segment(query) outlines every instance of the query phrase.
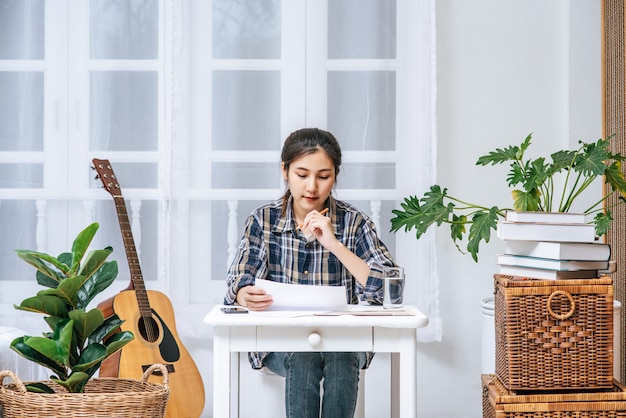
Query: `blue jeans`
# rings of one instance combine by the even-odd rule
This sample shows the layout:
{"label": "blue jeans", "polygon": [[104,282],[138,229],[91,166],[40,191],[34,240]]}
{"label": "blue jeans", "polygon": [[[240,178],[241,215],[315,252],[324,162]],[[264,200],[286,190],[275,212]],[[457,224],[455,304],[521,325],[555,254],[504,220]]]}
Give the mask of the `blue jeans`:
{"label": "blue jeans", "polygon": [[266,367],[273,372],[285,378],[285,405],[287,418],[320,418],[320,383],[323,377],[323,398],[321,404],[322,418],[353,418],[356,406],[360,369],[365,365],[366,353],[348,352],[278,352],[268,354],[263,362]]}

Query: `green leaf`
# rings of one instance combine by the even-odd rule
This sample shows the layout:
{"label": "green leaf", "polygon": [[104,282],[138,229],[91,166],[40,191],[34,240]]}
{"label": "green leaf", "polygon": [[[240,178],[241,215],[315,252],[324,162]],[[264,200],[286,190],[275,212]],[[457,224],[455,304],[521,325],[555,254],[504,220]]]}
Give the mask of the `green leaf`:
{"label": "green leaf", "polygon": [[76,237],[73,243],[71,252],[72,254],[72,260],[71,271],[75,273],[79,267],[81,263],[81,261],[89,246],[99,227],[98,223],[94,222],[81,231]]}
{"label": "green leaf", "polygon": [[65,276],[64,274],[69,270],[68,266],[58,260],[58,259],[47,254],[35,251],[23,250],[15,250],[18,257],[22,259],[35,268],[39,272],[54,282],[59,283]]}
{"label": "green leaf", "polygon": [[76,304],[77,296],[78,291],[82,285],[84,278],[80,276],[75,276],[64,279],[60,282],[57,288],[53,289],[48,289],[38,292],[38,295],[46,295],[55,296],[65,301],[67,305],[76,308]]}
{"label": "green leaf", "polygon": [[107,349],[104,345],[100,344],[91,344],[83,351],[77,363],[73,366],[73,371],[80,371],[84,372],[95,366],[97,366],[106,358],[107,354]]}
{"label": "green leaf", "polygon": [[531,161],[527,164],[525,177],[523,182],[524,190],[530,192],[541,187],[545,182],[548,177],[549,170],[549,165],[545,163],[545,158],[539,158]]}
{"label": "green leaf", "polygon": [[541,194],[538,189],[534,189],[527,192],[519,190],[513,190],[512,194],[514,202],[514,209],[517,211],[538,211],[540,207],[541,200]]}
{"label": "green leaf", "polygon": [[404,210],[405,211],[400,211],[394,210],[393,212],[397,216],[391,219],[392,228],[399,228],[403,227],[407,231],[415,228],[417,237],[418,238],[426,231],[431,222],[428,220],[430,216],[422,207],[419,200],[415,197],[406,198],[404,203],[400,203]]}
{"label": "green leaf", "polygon": [[38,364],[50,369],[59,376],[65,376],[66,370],[64,366],[56,362],[49,357],[40,353],[29,346],[23,341],[29,337],[25,336],[23,337],[19,337],[13,340],[10,346],[11,349],[23,357]]}
{"label": "green leaf", "polygon": [[112,284],[117,276],[118,272],[118,265],[116,261],[111,261],[103,263],[99,270],[85,280],[77,295],[76,307],[82,309],[86,308],[93,299]]}
{"label": "green leaf", "polygon": [[70,366],[69,359],[72,336],[73,321],[64,318],[58,322],[57,326],[54,331],[53,338],[51,339],[43,337],[24,337],[23,340],[25,344],[57,364],[67,367]]}
{"label": "green leaf", "polygon": [[104,317],[102,313],[99,309],[95,308],[88,312],[78,309],[73,310],[68,312],[69,318],[74,321],[74,330],[76,337],[76,344],[80,347],[82,347],[91,334],[99,328],[104,322]]}
{"label": "green leaf", "polygon": [[[63,252],[57,256],[57,260],[67,266],[70,266],[71,266],[73,255],[69,252]],[[65,275],[66,277],[70,275],[70,272],[69,267],[67,271],[65,271]]]}
{"label": "green leaf", "polygon": [[428,214],[429,218],[433,218],[433,221],[440,225],[443,221],[447,219],[450,212],[450,205],[445,205],[444,200],[447,195],[447,189],[442,189],[437,185],[431,186],[430,190],[424,194],[424,198],[420,199],[422,203],[421,210],[424,214]]}
{"label": "green leaf", "polygon": [[442,190],[438,185],[433,185],[427,193],[420,199],[414,196],[407,197],[401,205],[404,211],[396,210],[391,211],[397,216],[391,219],[392,231],[395,231],[403,227],[407,231],[415,228],[417,238],[427,231],[430,226],[434,224],[440,225],[445,221],[447,221],[454,208],[453,204],[444,205],[443,201],[446,196],[446,189]]}
{"label": "green leaf", "polygon": [[581,173],[587,177],[594,177],[603,175],[606,168],[605,161],[607,158],[607,153],[605,149],[608,143],[604,143],[601,139],[596,144],[585,144],[583,147],[584,152],[578,154],[576,158],[574,170]]}
{"label": "green leaf", "polygon": [[58,277],[51,278],[40,271],[36,271],[35,276],[36,274],[36,280],[39,285],[50,288],[56,288],[60,282],[64,279],[64,276],[60,275],[60,273]]}
{"label": "green leaf", "polygon": [[41,382],[34,382],[26,384],[25,385],[25,386],[28,392],[35,393],[42,393],[55,394],[54,390],[47,385]]}
{"label": "green leaf", "polygon": [[77,274],[88,278],[92,275],[104,264],[106,260],[113,250],[111,247],[107,247],[104,249],[90,251],[87,257],[77,273]]}
{"label": "green leaf", "polygon": [[108,357],[129,343],[134,339],[133,333],[129,331],[118,332],[113,334],[110,338],[106,340],[105,344],[107,349],[107,357]]}
{"label": "green leaf", "polygon": [[[51,330],[54,331],[59,321],[64,318],[57,316],[46,316],[48,317],[44,317],[44,321],[48,324]],[[52,333],[50,333],[50,338],[52,338]],[[63,316],[67,318],[67,315]],[[45,333],[44,335],[48,334],[49,333]]]}
{"label": "green leaf", "polygon": [[511,146],[501,149],[499,148],[486,155],[482,156],[477,160],[476,165],[487,165],[492,164],[492,165],[505,163],[505,162],[522,160],[524,153],[530,144],[531,142],[531,134],[529,134],[520,146]]}
{"label": "green leaf", "polygon": [[67,380],[53,379],[53,381],[62,386],[69,392],[74,393],[82,393],[85,385],[90,376],[85,373],[81,372],[75,372],[70,375]]}
{"label": "green leaf", "polygon": [[521,160],[522,160],[526,150],[528,149],[531,143],[532,136],[532,132],[530,135],[529,133],[520,146],[520,152],[516,157],[516,159]]}
{"label": "green leaf", "polygon": [[607,210],[606,213],[599,213],[595,215],[594,220],[595,228],[595,232],[597,236],[602,236],[606,234],[613,220],[612,214],[610,210]]}
{"label": "green leaf", "polygon": [[489,242],[491,233],[491,230],[496,230],[499,209],[496,207],[492,207],[488,212],[486,211],[477,212],[472,219],[472,224],[469,230],[467,249],[476,263],[478,259],[477,255],[478,253],[481,240],[482,241]]}
{"label": "green leaf", "polygon": [[513,162],[511,166],[510,170],[507,176],[507,185],[511,187],[519,184],[523,184],[525,181],[526,171],[525,167],[521,166],[518,162]]}
{"label": "green leaf", "polygon": [[548,176],[551,176],[564,170],[568,169],[574,165],[577,155],[577,151],[567,150],[563,150],[551,154],[552,162],[547,173]]}
{"label": "green leaf", "polygon": [[493,165],[500,164],[511,161],[515,161],[521,150],[518,146],[510,146],[503,149],[498,148],[494,151],[492,151],[488,154],[482,156],[477,160],[476,165],[483,165],[483,166],[491,164]]}
{"label": "green leaf", "polygon": [[106,340],[112,335],[117,332],[125,321],[122,320],[115,314],[110,317],[105,319],[104,323],[93,332],[91,334],[89,337],[89,343],[97,342],[101,342]]}
{"label": "green leaf", "polygon": [[610,166],[606,167],[604,174],[605,178],[605,182],[611,185],[612,189],[618,191],[621,195],[626,195],[626,181],[623,173],[621,167],[621,161],[614,161]]}
{"label": "green leaf", "polygon": [[24,299],[19,306],[15,305],[15,309],[31,312],[63,317],[67,316],[67,307],[63,299],[56,296],[46,295],[40,295]]}
{"label": "green leaf", "polygon": [[462,240],[466,230],[465,226],[468,222],[467,217],[464,215],[458,216],[454,213],[452,217],[451,230],[451,236],[454,241],[458,241]]}

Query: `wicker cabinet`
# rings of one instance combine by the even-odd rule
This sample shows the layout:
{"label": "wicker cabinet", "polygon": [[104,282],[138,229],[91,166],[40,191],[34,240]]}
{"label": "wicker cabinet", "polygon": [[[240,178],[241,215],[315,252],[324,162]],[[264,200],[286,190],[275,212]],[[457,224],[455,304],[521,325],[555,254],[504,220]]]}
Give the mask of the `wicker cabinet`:
{"label": "wicker cabinet", "polygon": [[483,418],[542,417],[626,417],[626,388],[614,380],[614,305],[613,280],[607,276],[591,279],[549,280],[532,280],[498,274],[494,276],[495,295],[494,300],[495,344],[495,374],[482,374]]}
{"label": "wicker cabinet", "polygon": [[539,390],[543,391],[609,389],[613,386],[613,336],[614,300],[612,279],[607,276],[594,279],[576,279],[551,281],[539,280],[522,280],[509,276],[495,275],[495,309],[496,373],[505,387],[511,390]]}
{"label": "wicker cabinet", "polygon": [[482,374],[482,396],[483,418],[559,418],[564,417],[607,418],[626,417],[626,387],[616,382],[609,389],[589,391],[537,392],[517,393],[506,388],[495,374]]}

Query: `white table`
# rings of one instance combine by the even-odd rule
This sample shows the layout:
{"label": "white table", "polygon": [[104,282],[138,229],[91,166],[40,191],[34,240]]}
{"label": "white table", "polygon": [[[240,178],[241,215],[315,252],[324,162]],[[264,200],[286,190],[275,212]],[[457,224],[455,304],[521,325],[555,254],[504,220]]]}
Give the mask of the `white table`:
{"label": "white table", "polygon": [[[390,417],[413,418],[417,415],[416,387],[417,383],[416,353],[417,347],[416,334],[418,328],[427,326],[428,318],[413,306],[404,306],[412,315],[404,316],[352,315],[320,316],[310,312],[252,312],[248,314],[224,314],[217,305],[204,317],[204,322],[214,327],[213,366],[213,416],[217,418],[238,416],[239,401],[237,392],[239,373],[239,353],[251,351],[347,351],[386,352],[391,353],[392,394]],[[368,310],[385,311],[380,307],[367,307]],[[367,308],[360,305],[352,309],[362,310]]]}

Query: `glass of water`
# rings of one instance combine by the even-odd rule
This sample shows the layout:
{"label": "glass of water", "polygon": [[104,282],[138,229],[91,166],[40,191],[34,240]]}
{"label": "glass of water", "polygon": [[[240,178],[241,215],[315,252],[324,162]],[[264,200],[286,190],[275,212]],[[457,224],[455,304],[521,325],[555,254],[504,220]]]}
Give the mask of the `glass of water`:
{"label": "glass of water", "polygon": [[403,267],[386,267],[382,278],[383,282],[383,308],[397,308],[403,306],[403,299],[404,285],[405,279]]}

